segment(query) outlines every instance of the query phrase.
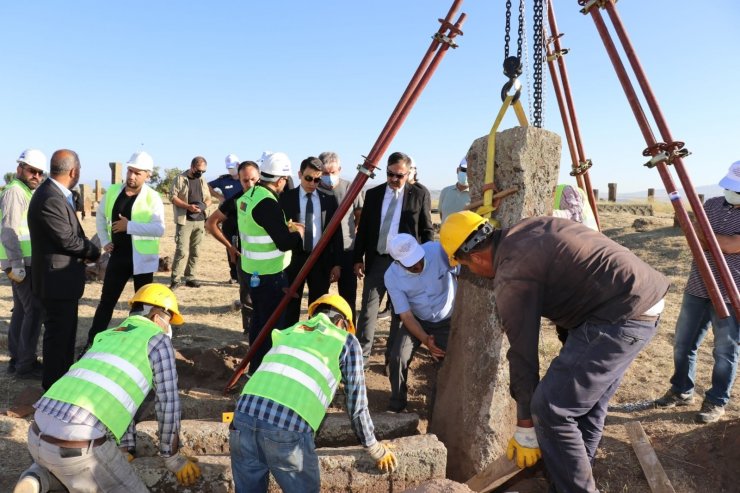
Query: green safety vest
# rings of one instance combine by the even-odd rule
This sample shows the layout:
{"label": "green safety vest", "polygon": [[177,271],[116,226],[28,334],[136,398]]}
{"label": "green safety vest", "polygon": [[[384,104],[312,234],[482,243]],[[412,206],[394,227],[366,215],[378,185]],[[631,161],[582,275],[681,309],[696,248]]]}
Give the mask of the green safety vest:
{"label": "green safety vest", "polygon": [[265,187],[257,185],[253,187],[242,195],[236,202],[238,225],[241,243],[241,269],[247,273],[258,273],[262,275],[275,274],[281,272],[290,264],[291,252],[284,252],[279,249],[264,228],[257,224],[252,216],[252,211],[261,200],[277,200],[272,192]]}
{"label": "green safety vest", "polygon": [[162,333],[162,328],[147,318],[136,315],[128,317],[118,328],[109,329],[98,334],[92,346],[43,396],[78,406],[90,412],[107,427],[119,442],[144,399],[152,388],[153,375],[148,356],[148,343],[151,338]]}
{"label": "green safety vest", "polygon": [[287,329],[272,331],[273,347],[265,356],[257,370],[244,387],[242,394],[250,394],[264,397],[293,410],[305,420],[315,432],[323,420],[327,409],[331,403],[341,378],[339,363],[339,357],[346,342],[348,333],[332,324],[324,314],[319,314],[307,321],[298,323]]}
{"label": "green safety vest", "polygon": [[[150,222],[152,216],[152,212],[156,206],[157,201],[160,199],[156,191],[149,187],[144,185],[136,198],[132,207],[131,221],[139,223],[146,223]],[[139,253],[143,255],[154,255],[158,256],[160,237],[131,235],[133,248]],[[112,215],[115,202],[120,193],[122,192],[123,184],[114,184],[106,191],[105,204],[105,216],[107,220],[106,226],[109,238],[111,238],[112,232]]]}
{"label": "green safety vest", "polygon": [[[31,244],[30,233],[27,222],[28,206],[26,206],[22,212],[21,221],[18,228],[18,237],[23,257],[31,257]],[[3,194],[10,190],[12,187],[16,187],[23,191],[30,202],[32,196],[32,192],[25,183],[16,178],[15,177],[7,186],[3,192]],[[3,244],[0,241],[0,260],[4,260],[8,259],[7,253]],[[3,216],[3,212],[0,208],[0,221],[2,221]]]}

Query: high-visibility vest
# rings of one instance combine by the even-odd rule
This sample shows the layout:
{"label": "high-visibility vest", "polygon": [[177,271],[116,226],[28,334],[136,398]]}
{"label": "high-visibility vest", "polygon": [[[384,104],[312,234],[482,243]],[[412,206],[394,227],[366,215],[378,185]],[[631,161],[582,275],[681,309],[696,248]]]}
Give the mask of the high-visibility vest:
{"label": "high-visibility vest", "polygon": [[[12,187],[16,187],[25,193],[28,201],[21,215],[21,221],[18,227],[18,239],[20,244],[22,257],[31,257],[31,244],[30,233],[27,222],[28,204],[32,196],[32,192],[25,183],[15,177],[7,186],[3,192],[3,194],[7,193]],[[8,259],[7,253],[3,244],[0,241],[0,260],[4,260]],[[2,221],[3,216],[3,212],[0,208],[0,221]]]}
{"label": "high-visibility vest", "polygon": [[[147,185],[143,185],[132,206],[131,221],[139,223],[146,223],[150,222],[152,216],[152,212],[156,206],[156,201],[161,200],[157,192]],[[155,255],[158,260],[160,238],[153,236],[145,236],[131,235],[133,249],[140,254],[147,257]],[[116,199],[123,190],[123,184],[114,184],[106,191],[105,209],[106,225],[109,238],[111,238],[112,233],[113,209]]]}
{"label": "high-visibility vest", "polygon": [[341,378],[341,372],[339,366],[339,357],[347,339],[348,333],[332,324],[324,314],[319,314],[307,321],[298,323],[287,329],[272,331],[272,348],[265,356],[260,366],[244,387],[242,394],[250,394],[264,397],[293,410],[299,415],[316,431],[324,418],[326,410],[331,403]]}
{"label": "high-visibility vest", "polygon": [[97,335],[92,346],[43,396],[78,406],[90,412],[109,429],[118,443],[125,432],[142,402],[152,388],[153,375],[148,356],[148,343],[151,338],[162,333],[162,329],[149,319],[141,316],[129,316],[119,327],[106,330]]}
{"label": "high-visibility vest", "polygon": [[257,185],[247,191],[236,201],[238,226],[241,243],[241,267],[243,271],[250,274],[256,272],[262,275],[275,274],[281,272],[290,264],[291,252],[282,252],[276,245],[265,229],[256,223],[252,215],[253,209],[263,200],[277,200],[272,192],[264,186]]}

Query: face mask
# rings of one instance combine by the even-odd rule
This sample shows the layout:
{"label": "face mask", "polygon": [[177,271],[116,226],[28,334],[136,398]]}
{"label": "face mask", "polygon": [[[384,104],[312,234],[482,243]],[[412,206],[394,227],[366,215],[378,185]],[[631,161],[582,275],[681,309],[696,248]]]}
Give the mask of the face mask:
{"label": "face mask", "polygon": [[457,179],[459,184],[464,186],[468,186],[468,182],[467,173],[462,171],[458,171],[457,174]]}
{"label": "face mask", "polygon": [[327,186],[331,188],[332,188],[338,184],[339,178],[337,175],[333,175],[329,174],[330,175],[322,175],[321,178],[322,183]]}
{"label": "face mask", "polygon": [[203,175],[203,171],[197,170],[193,170],[192,173],[193,178],[199,178]]}
{"label": "face mask", "polygon": [[740,205],[740,193],[729,190],[725,190],[724,193],[725,200],[733,206]]}

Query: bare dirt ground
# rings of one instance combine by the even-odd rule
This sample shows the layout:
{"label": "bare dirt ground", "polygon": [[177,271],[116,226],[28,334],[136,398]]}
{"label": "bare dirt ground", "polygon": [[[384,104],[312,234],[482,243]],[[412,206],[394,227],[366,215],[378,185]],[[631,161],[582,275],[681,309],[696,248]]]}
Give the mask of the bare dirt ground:
{"label": "bare dirt ground", "polygon": [[[648,401],[657,398],[666,390],[673,367],[672,356],[673,331],[679,308],[681,295],[690,266],[690,254],[680,230],[673,228],[672,212],[665,211],[649,218],[623,213],[602,214],[604,233],[631,249],[639,256],[668,276],[672,283],[658,335],[632,366],[614,398],[594,470],[598,486],[605,493],[650,491],[631,446],[623,425],[634,420],[641,421],[657,452],[660,460],[677,492],[728,492],[740,490],[733,480],[740,458],[740,407],[732,401],[728,406],[726,417],[714,425],[697,425],[693,421],[704,391],[710,384],[712,338],[709,334],[699,353],[696,405],[670,410],[646,409]],[[204,282],[200,289],[180,288],[176,293],[187,324],[175,331],[174,343],[181,356],[178,362],[181,389],[200,387],[222,389],[234,366],[246,352],[239,311],[232,310],[232,302],[238,298],[238,288],[229,284],[224,248],[207,235],[199,263],[198,278]],[[5,416],[4,411],[15,403],[24,392],[40,393],[39,382],[18,380],[7,374],[7,332],[12,304],[10,284],[5,276],[0,276],[0,442],[0,491],[10,491],[18,476],[31,463],[25,444],[30,417],[19,419]],[[426,431],[432,370],[430,357],[422,349],[411,367],[408,411],[421,415],[420,432]],[[388,404],[389,386],[383,371],[383,350],[389,321],[382,321],[373,356],[366,374],[371,412],[384,412]],[[102,283],[89,282],[80,306],[80,322],[77,338],[78,347],[84,343],[101,291]],[[560,344],[553,331],[545,326],[541,342],[542,368],[546,369],[549,361],[559,350]],[[536,476],[506,490],[524,493],[544,491],[544,482]],[[174,253],[174,226],[170,221],[162,244],[163,256]],[[134,293],[129,283],[114,314],[114,322],[127,316],[126,300]],[[87,218],[83,224],[89,236],[94,235],[94,218]],[[154,281],[169,284],[169,273],[157,273]],[[646,225],[632,227],[636,219],[645,219]],[[198,416],[215,419],[220,416]]]}

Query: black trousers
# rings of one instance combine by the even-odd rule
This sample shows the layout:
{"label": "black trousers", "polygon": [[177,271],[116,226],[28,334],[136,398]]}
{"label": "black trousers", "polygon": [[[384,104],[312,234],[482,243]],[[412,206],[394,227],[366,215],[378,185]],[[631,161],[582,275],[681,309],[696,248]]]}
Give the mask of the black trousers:
{"label": "black trousers", "polygon": [[[297,298],[293,298],[288,305],[285,314],[285,327],[289,327],[298,322],[300,318],[300,311],[303,293],[305,285],[308,284],[308,301],[309,305],[321,296],[328,293],[330,285],[329,274],[330,276],[330,269],[322,265],[322,259],[320,259],[309,272],[303,283],[301,283],[296,292]],[[303,267],[308,257],[308,253],[302,253],[296,254],[294,251],[291,262],[286,271],[289,286]]]}
{"label": "black trousers", "polygon": [[342,252],[340,261],[341,273],[338,283],[338,293],[347,301],[352,311],[353,323],[356,323],[357,318],[356,313],[357,278],[354,273],[353,248]]}
{"label": "black trousers", "polygon": [[43,334],[42,353],[43,357],[42,386],[44,390],[48,390],[53,384],[67,372],[74,361],[77,324],[78,324],[78,299],[41,299],[40,303],[44,310],[43,321],[45,329]]}
{"label": "black trousers", "polygon": [[133,276],[135,291],[147,284],[152,283],[153,279],[153,273],[133,274],[133,263],[130,252],[124,252],[118,256],[114,250],[110,257],[106,270],[100,302],[96,310],[87,338],[87,346],[91,344],[97,334],[107,329],[110,322],[116,305],[129,279]]}
{"label": "black trousers", "polygon": [[[253,309],[249,332],[249,342],[251,346],[260,334],[261,330],[270,318],[285,294],[283,290],[287,285],[287,280],[284,271],[276,274],[266,275],[259,275],[260,282],[257,287],[249,288],[253,304]],[[250,362],[248,374],[252,374],[256,371],[265,355],[272,347],[271,335],[268,333]],[[266,330],[281,329],[286,327],[283,313],[274,325]],[[246,273],[246,278],[251,278],[251,274]]]}

